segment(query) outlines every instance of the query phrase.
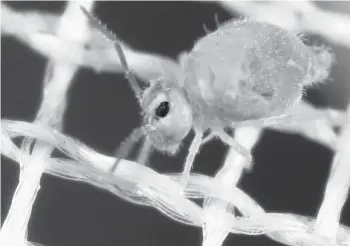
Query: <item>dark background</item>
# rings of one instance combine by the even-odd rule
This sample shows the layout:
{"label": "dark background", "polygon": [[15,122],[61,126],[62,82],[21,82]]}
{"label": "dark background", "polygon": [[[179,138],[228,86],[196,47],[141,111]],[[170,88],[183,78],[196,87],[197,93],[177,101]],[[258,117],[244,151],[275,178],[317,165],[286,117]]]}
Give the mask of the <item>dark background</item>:
{"label": "dark background", "polygon": [[[44,175],[42,179],[42,188],[39,193],[32,214],[29,227],[29,240],[51,246],[101,246],[124,245],[140,246],[181,245],[201,245],[202,235],[200,228],[190,227],[171,220],[152,208],[136,206],[91,186]],[[252,197],[265,209],[272,212],[287,212],[310,216],[316,216],[322,197],[333,155],[331,151],[299,136],[267,131],[254,151],[256,165],[253,172],[244,176],[239,186]],[[218,14],[220,22],[230,19],[231,15],[215,3],[179,2],[98,2],[95,10],[97,15],[102,20],[125,41],[137,49],[167,55],[174,58],[181,51],[190,49],[197,38],[204,35],[203,23],[210,29],[215,29],[214,15]],[[110,74],[98,74],[86,69],[81,69],[76,77],[69,94],[69,105],[65,115],[64,133],[77,138],[102,153],[112,155],[120,142],[140,123],[139,108],[129,87],[122,75]],[[41,101],[43,76],[46,60],[14,39],[6,37],[1,39],[2,57],[2,90],[1,94],[2,110],[2,118],[33,121]],[[316,105],[345,108],[350,92],[349,83],[349,51],[331,44],[337,56],[338,64],[334,66],[331,74],[333,81],[308,91],[307,99]],[[18,179],[18,165],[2,156],[1,175],[1,204],[2,208],[1,221],[3,222],[6,217]],[[213,176],[220,167],[227,149],[218,141],[213,141],[204,147],[196,161],[194,171]],[[185,141],[185,149],[177,157],[169,157],[158,154],[152,154],[151,165],[157,170],[163,172],[180,172],[189,142]],[[264,236],[244,236],[231,234],[223,245],[275,246],[281,245]],[[63,11],[65,2],[6,2],[16,9],[48,10],[59,14]],[[350,3],[323,2],[322,7],[350,13]],[[350,226],[350,205],[346,203],[342,216],[341,222]]]}

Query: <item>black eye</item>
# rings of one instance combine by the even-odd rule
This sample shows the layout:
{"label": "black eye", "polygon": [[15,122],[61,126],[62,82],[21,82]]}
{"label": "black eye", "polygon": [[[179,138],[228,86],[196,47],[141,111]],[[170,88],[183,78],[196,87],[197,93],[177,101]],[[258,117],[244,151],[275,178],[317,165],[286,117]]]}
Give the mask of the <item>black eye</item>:
{"label": "black eye", "polygon": [[170,107],[169,102],[165,102],[167,101],[160,103],[160,105],[156,108],[155,112],[156,116],[160,117],[162,118],[166,116],[169,112]]}

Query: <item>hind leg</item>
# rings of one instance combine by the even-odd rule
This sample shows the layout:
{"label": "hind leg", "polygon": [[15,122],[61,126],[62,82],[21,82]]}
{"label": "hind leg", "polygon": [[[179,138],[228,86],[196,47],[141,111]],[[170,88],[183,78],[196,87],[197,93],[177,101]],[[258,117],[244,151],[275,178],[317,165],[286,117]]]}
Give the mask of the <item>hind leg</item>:
{"label": "hind leg", "polygon": [[292,114],[288,115],[283,115],[270,117],[261,119],[249,120],[240,122],[236,122],[232,124],[232,128],[248,126],[255,127],[266,127],[276,125],[282,125],[289,124],[300,121],[308,121],[313,120],[315,119],[315,115],[295,115]]}
{"label": "hind leg", "polygon": [[[251,155],[250,151],[249,151],[235,140],[234,138],[229,135],[223,130],[219,130],[214,132],[216,133],[216,134],[221,140],[232,148],[234,149],[240,154],[246,158],[249,163],[252,163],[253,159],[252,155]],[[247,166],[251,166],[253,165],[249,165]]]}

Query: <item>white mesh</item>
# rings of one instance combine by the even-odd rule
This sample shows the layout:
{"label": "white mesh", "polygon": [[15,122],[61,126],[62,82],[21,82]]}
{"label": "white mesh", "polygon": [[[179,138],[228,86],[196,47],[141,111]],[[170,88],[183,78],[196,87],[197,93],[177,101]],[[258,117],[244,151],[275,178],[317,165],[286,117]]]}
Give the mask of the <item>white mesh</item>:
{"label": "white mesh", "polygon": [[[322,204],[316,219],[287,213],[267,213],[250,197],[243,191],[236,187],[246,163],[242,157],[233,150],[229,152],[222,168],[214,178],[196,174],[192,174],[184,193],[179,183],[180,175],[160,174],[146,166],[140,165],[134,162],[122,160],[113,176],[108,171],[115,159],[99,153],[74,139],[60,133],[66,107],[66,95],[77,68],[83,66],[100,71],[110,71],[121,72],[117,54],[111,46],[108,51],[98,50],[85,51],[82,47],[83,42],[99,44],[101,38],[95,30],[90,31],[84,16],[75,2],[69,2],[62,17],[34,12],[17,12],[2,3],[2,34],[14,36],[30,47],[49,58],[52,74],[43,85],[44,98],[34,123],[1,119],[1,153],[19,163],[21,170],[19,183],[13,198],[11,207],[0,232],[0,245],[9,246],[34,245],[27,241],[27,227],[43,173],[88,183],[106,190],[130,202],[153,207],[178,222],[196,226],[203,227],[203,246],[220,246],[230,232],[251,235],[265,234],[272,239],[288,245],[308,245],[317,246],[350,245],[350,229],[339,223],[342,209],[347,197],[350,180],[350,125],[346,123],[350,118],[350,112],[327,109],[317,109],[303,101],[296,109],[294,113],[307,115],[313,120],[279,126],[270,126],[273,130],[297,133],[336,151]],[[293,31],[313,31],[340,45],[350,46],[350,16],[320,11],[313,3],[305,2],[291,3],[258,3],[239,2],[220,2],[224,7],[261,20],[267,20]],[[135,51],[124,44],[129,65],[145,80],[154,79],[168,66],[173,71],[179,69],[176,62],[162,56]],[[259,139],[262,130],[255,127],[243,127],[237,129],[235,139],[247,149],[252,149]],[[52,158],[51,153],[55,147],[68,155],[70,159]],[[11,139],[20,136],[27,136],[19,149]],[[93,1],[81,1],[80,4],[92,12]],[[190,199],[199,198],[205,199],[202,208]],[[234,207],[243,215],[239,217],[234,214]],[[333,127],[341,128],[340,135],[334,132]],[[55,31],[56,35],[43,34],[46,31]],[[152,67],[144,66],[153,63]]]}

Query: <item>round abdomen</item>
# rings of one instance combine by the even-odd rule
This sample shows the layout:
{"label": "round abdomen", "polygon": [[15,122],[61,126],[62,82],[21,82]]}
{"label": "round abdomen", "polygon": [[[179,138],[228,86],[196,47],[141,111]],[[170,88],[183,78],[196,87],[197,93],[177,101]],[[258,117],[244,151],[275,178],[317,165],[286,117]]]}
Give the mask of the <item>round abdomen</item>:
{"label": "round abdomen", "polygon": [[307,74],[311,54],[308,47],[304,45],[298,37],[274,25],[250,21],[238,21],[229,23],[201,39],[196,43],[193,49],[183,61],[182,65],[185,73],[185,78],[183,82],[183,89],[198,119],[210,124],[214,121],[228,124],[234,121],[241,121],[268,117],[281,114],[301,98],[303,90],[303,83]]}

